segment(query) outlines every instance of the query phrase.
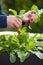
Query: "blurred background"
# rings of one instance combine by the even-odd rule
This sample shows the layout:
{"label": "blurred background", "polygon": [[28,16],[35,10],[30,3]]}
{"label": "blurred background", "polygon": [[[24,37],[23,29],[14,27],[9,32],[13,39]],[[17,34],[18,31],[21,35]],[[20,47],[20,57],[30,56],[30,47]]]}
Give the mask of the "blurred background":
{"label": "blurred background", "polygon": [[[25,9],[27,11],[31,8],[33,4],[37,5],[39,9],[43,9],[43,0],[1,0],[2,2],[2,7],[3,13],[4,11],[7,15],[11,14],[9,11],[10,8],[13,9],[17,10],[18,12],[23,9]],[[35,24],[36,23],[32,24],[32,30],[29,31],[31,32],[38,33],[42,33],[43,31],[43,13],[41,16],[40,22],[39,22]],[[10,29],[5,29],[8,30]],[[1,30],[2,30],[2,29],[1,28]],[[3,30],[4,30],[4,29],[3,28]]]}

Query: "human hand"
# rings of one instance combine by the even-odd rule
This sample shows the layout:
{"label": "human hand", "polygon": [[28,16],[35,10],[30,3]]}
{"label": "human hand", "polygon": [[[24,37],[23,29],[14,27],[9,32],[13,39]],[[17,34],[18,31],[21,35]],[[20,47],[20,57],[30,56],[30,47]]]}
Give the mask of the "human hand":
{"label": "human hand", "polygon": [[22,20],[18,18],[15,16],[9,15],[11,16],[7,16],[7,26],[10,28],[21,28],[22,26]]}
{"label": "human hand", "polygon": [[23,19],[22,19],[24,22],[32,24],[38,17],[38,13],[37,15],[36,11],[33,10],[31,11],[26,12],[23,16]]}

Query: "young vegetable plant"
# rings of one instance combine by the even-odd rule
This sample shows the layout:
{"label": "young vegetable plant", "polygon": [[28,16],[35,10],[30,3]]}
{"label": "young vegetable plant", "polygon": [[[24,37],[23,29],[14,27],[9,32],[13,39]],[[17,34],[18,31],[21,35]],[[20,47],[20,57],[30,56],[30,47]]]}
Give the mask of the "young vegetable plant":
{"label": "young vegetable plant", "polygon": [[31,53],[36,55],[39,59],[43,59],[43,40],[41,43],[40,41],[40,45],[37,40],[38,38],[42,38],[43,36],[43,34],[39,34],[39,37],[38,34],[36,34],[32,36],[30,36],[30,33],[28,33],[24,32],[26,33],[21,33],[18,35],[16,34],[8,36],[6,35],[1,35],[0,38],[0,51],[1,53],[6,52],[9,54],[9,58],[11,63],[14,63],[16,61],[16,57],[17,55],[20,60],[20,62],[24,62],[29,56]]}

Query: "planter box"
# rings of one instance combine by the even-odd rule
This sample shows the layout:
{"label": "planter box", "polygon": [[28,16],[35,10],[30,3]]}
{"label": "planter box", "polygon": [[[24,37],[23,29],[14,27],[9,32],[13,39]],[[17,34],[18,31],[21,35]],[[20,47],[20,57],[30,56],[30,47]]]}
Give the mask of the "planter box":
{"label": "planter box", "polygon": [[43,65],[43,60],[41,60],[37,57],[34,55],[30,55],[28,59],[25,60],[25,62],[21,63],[20,62],[18,58],[17,58],[16,62],[12,64],[9,60],[9,55],[6,53],[2,54],[0,54],[0,65]]}

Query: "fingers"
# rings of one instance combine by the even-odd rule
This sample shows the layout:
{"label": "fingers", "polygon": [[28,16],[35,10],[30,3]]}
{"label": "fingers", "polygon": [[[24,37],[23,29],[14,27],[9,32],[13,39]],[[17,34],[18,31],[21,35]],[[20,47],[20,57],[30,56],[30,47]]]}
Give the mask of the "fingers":
{"label": "fingers", "polygon": [[38,15],[36,14],[32,14],[32,17],[30,17],[34,20],[33,21],[37,19],[38,17]]}
{"label": "fingers", "polygon": [[16,22],[21,28],[22,24],[22,20],[17,18]]}
{"label": "fingers", "polygon": [[7,26],[10,28],[21,28],[22,26],[22,20],[14,16],[7,16]]}
{"label": "fingers", "polygon": [[24,16],[29,17],[31,17],[31,14],[37,14],[36,11],[32,10],[33,11],[29,11],[24,14]]}
{"label": "fingers", "polygon": [[27,17],[31,15],[31,12],[28,12],[23,15]]}
{"label": "fingers", "polygon": [[13,23],[13,25],[17,28],[21,28],[22,26],[22,20],[17,18],[16,18]]}
{"label": "fingers", "polygon": [[8,27],[10,28],[14,28],[15,29],[16,28],[13,24]]}
{"label": "fingers", "polygon": [[29,11],[24,14],[22,20],[25,22],[31,18],[34,20],[38,18],[38,15],[36,11],[32,10],[33,11]]}

